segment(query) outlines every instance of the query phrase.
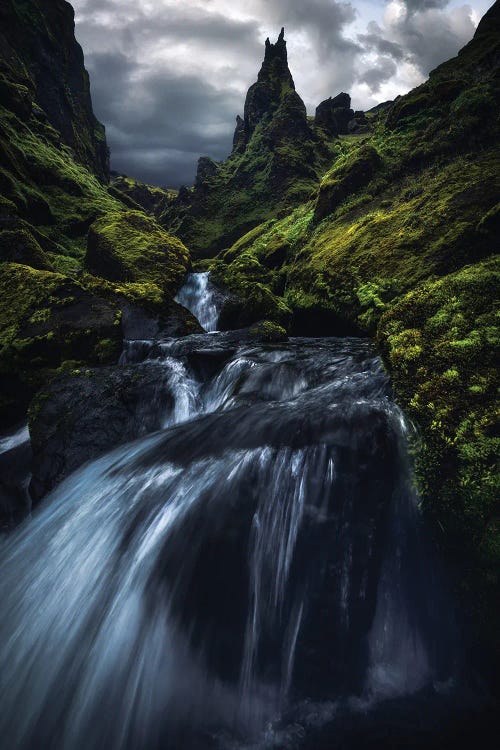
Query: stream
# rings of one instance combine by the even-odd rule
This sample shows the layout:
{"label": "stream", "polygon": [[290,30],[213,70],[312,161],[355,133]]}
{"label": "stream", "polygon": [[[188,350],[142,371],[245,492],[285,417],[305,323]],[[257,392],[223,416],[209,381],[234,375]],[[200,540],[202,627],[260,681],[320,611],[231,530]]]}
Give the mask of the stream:
{"label": "stream", "polygon": [[[180,339],[126,342],[121,363],[161,366],[173,404],[162,417],[163,429],[120,447],[77,470],[46,497],[36,512],[0,543],[0,749],[5,750],[259,750],[348,750],[356,748],[444,747],[461,736],[463,686],[459,639],[444,575],[425,532],[408,451],[412,429],[393,399],[388,377],[370,342],[362,339],[295,338],[271,344],[216,331],[218,310],[206,274],[191,274],[178,298],[210,332]],[[11,439],[26,440],[25,431]]]}

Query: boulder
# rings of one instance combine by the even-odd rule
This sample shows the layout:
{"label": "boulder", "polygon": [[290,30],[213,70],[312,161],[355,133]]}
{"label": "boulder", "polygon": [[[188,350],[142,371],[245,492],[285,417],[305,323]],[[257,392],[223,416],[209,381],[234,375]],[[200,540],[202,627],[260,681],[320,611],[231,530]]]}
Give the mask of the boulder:
{"label": "boulder", "polygon": [[20,419],[37,389],[66,361],[83,361],[93,364],[117,361],[122,345],[122,331],[120,310],[117,304],[101,295],[84,288],[74,280],[57,273],[35,269],[29,266],[13,263],[2,263],[0,269],[0,412],[5,424]]}
{"label": "boulder", "polygon": [[174,398],[168,384],[168,371],[162,363],[144,365],[80,369],[71,374],[58,377],[37,395],[30,408],[30,429],[33,451],[33,474],[30,487],[31,495],[35,504],[58,483],[84,463],[121,444],[132,440],[160,428],[174,406]]}
{"label": "boulder", "polygon": [[85,263],[90,272],[109,280],[120,282],[134,282],[154,284],[163,290],[176,291],[185,276],[189,262],[189,253],[181,241],[175,238],[159,226],[154,219],[138,211],[116,211],[105,215],[93,223],[89,231]]}

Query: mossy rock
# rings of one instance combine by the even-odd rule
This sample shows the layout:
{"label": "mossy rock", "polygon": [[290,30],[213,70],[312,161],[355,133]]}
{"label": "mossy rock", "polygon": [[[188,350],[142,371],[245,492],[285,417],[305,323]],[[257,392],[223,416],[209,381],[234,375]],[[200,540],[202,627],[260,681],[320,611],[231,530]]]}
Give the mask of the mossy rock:
{"label": "mossy rock", "polygon": [[117,175],[113,177],[110,189],[113,196],[118,198],[124,202],[130,208],[139,209],[141,208],[156,218],[160,217],[167,207],[167,205],[177,197],[177,191],[165,189],[145,184],[133,178],[123,175]]}
{"label": "mossy rock", "polygon": [[16,229],[18,230],[0,232],[0,261],[9,262],[28,265],[39,270],[53,270],[51,265],[45,254],[39,244],[30,232],[25,229]]}
{"label": "mossy rock", "polygon": [[0,414],[7,422],[21,418],[31,398],[41,385],[69,361],[98,364],[116,361],[121,350],[122,340],[121,315],[117,306],[103,297],[93,294],[74,281],[60,274],[31,268],[22,264],[4,263],[0,265],[0,383],[1,389]]}
{"label": "mossy rock", "polygon": [[90,272],[116,282],[128,282],[156,284],[163,290],[167,289],[174,293],[182,282],[189,264],[189,253],[181,241],[175,238],[157,224],[153,219],[138,211],[125,211],[106,214],[90,226],[85,264]]}
{"label": "mossy rock", "polygon": [[[267,285],[260,283],[253,283],[241,282],[237,287],[239,294],[233,294],[227,298],[220,313],[218,324],[220,330],[233,330],[247,327],[263,320],[267,320],[286,328],[290,320],[291,311],[284,300],[272,293]],[[214,282],[222,286],[220,279],[215,274]],[[236,288],[233,284],[232,291]]]}
{"label": "mossy rock", "polygon": [[398,98],[392,106],[387,115],[386,124],[389,129],[394,129],[399,126],[404,119],[422,112],[428,110],[434,102],[434,97],[428,92],[426,85],[416,89],[406,96]]}
{"label": "mossy rock", "polygon": [[31,114],[33,106],[33,92],[25,85],[11,80],[3,74],[0,74],[0,100],[4,106],[14,112],[17,116],[23,120],[28,120]]}
{"label": "mossy rock", "polygon": [[286,329],[272,321],[266,321],[261,321],[252,326],[249,331],[252,337],[256,337],[260,341],[267,343],[276,343],[288,340],[288,337]]}
{"label": "mossy rock", "polygon": [[[457,584],[462,594],[481,579],[483,591],[490,590],[489,598],[500,581],[500,529],[497,523],[500,450],[498,407],[498,356],[500,337],[495,301],[500,281],[500,259],[494,258],[464,268],[439,280],[427,282],[407,294],[386,310],[378,326],[378,340],[392,375],[397,395],[408,414],[421,428],[422,444],[416,455],[418,478],[426,512],[439,534],[438,539],[460,561],[468,560],[469,574]],[[492,622],[500,622],[500,611],[497,606],[496,614],[483,612],[482,616]]]}

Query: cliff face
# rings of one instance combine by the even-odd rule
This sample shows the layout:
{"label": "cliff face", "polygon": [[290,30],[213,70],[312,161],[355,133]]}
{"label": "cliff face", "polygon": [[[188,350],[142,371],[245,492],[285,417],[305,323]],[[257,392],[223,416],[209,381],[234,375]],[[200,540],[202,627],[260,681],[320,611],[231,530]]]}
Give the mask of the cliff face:
{"label": "cliff face", "polygon": [[146,214],[134,199],[108,184],[108,151],[103,127],[93,115],[88,78],[81,49],[74,37],[74,15],[72,7],[63,0],[2,0],[0,7],[0,423],[21,420],[34,393],[61,369],[115,362],[120,354],[124,334],[129,335],[124,322],[135,314],[153,331],[173,317],[180,317],[178,331],[197,329],[196,322],[176,307],[172,299],[185,274],[190,259],[187,249]]}
{"label": "cliff face", "polygon": [[[433,70],[428,81],[391,104],[366,115],[371,125],[370,132],[338,139],[336,153],[312,197],[286,216],[257,226],[212,262],[212,278],[232,290],[236,298],[221,318],[227,327],[268,317],[298,335],[361,333],[376,336],[401,404],[422,433],[416,466],[425,507],[438,539],[456,565],[458,589],[469,602],[473,621],[483,620],[493,637],[500,618],[495,592],[500,568],[500,530],[497,499],[498,438],[496,362],[499,338],[496,304],[500,272],[497,250],[500,227],[500,142],[500,2],[496,2],[480,23],[472,41],[456,57]],[[330,128],[336,106],[319,110],[320,120]]]}
{"label": "cliff face", "polygon": [[284,213],[308,198],[316,188],[320,178],[334,157],[334,146],[331,135],[322,125],[308,119],[304,103],[296,91],[288,65],[286,44],[283,28],[275,44],[266,39],[264,60],[256,82],[248,90],[244,108],[244,117],[237,117],[232,154],[225,162],[217,163],[206,157],[200,159],[195,184],[193,190],[182,190],[177,200],[172,202],[163,216],[163,222],[186,242],[195,255],[209,257],[233,243],[247,231],[263,221]]}
{"label": "cliff face", "polygon": [[20,114],[28,115],[32,109],[31,101],[43,110],[49,123],[58,131],[66,144],[72,148],[78,161],[87,166],[102,180],[109,179],[109,158],[104,129],[93,114],[88,74],[84,66],[83,52],[74,35],[74,12],[72,6],[64,0],[55,0],[48,2],[41,0],[4,0],[0,9],[0,89],[3,97],[17,105]]}

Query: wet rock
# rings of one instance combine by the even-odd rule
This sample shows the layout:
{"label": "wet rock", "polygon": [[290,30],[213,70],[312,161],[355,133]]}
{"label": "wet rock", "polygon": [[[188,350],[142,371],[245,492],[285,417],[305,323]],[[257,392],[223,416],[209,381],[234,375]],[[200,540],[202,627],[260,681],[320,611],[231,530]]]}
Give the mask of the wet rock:
{"label": "wet rock", "polygon": [[12,528],[28,515],[31,505],[31,501],[28,489],[31,473],[32,452],[30,443],[28,438],[27,440],[13,447],[9,450],[0,453],[0,530]]}
{"label": "wet rock", "polygon": [[83,369],[71,375],[59,377],[38,394],[30,408],[30,431],[33,449],[33,473],[30,490],[34,503],[38,501],[63,479],[84,463],[119,445],[160,428],[172,409],[174,402],[168,383],[168,372],[160,364],[148,363],[148,365],[109,368]]}

